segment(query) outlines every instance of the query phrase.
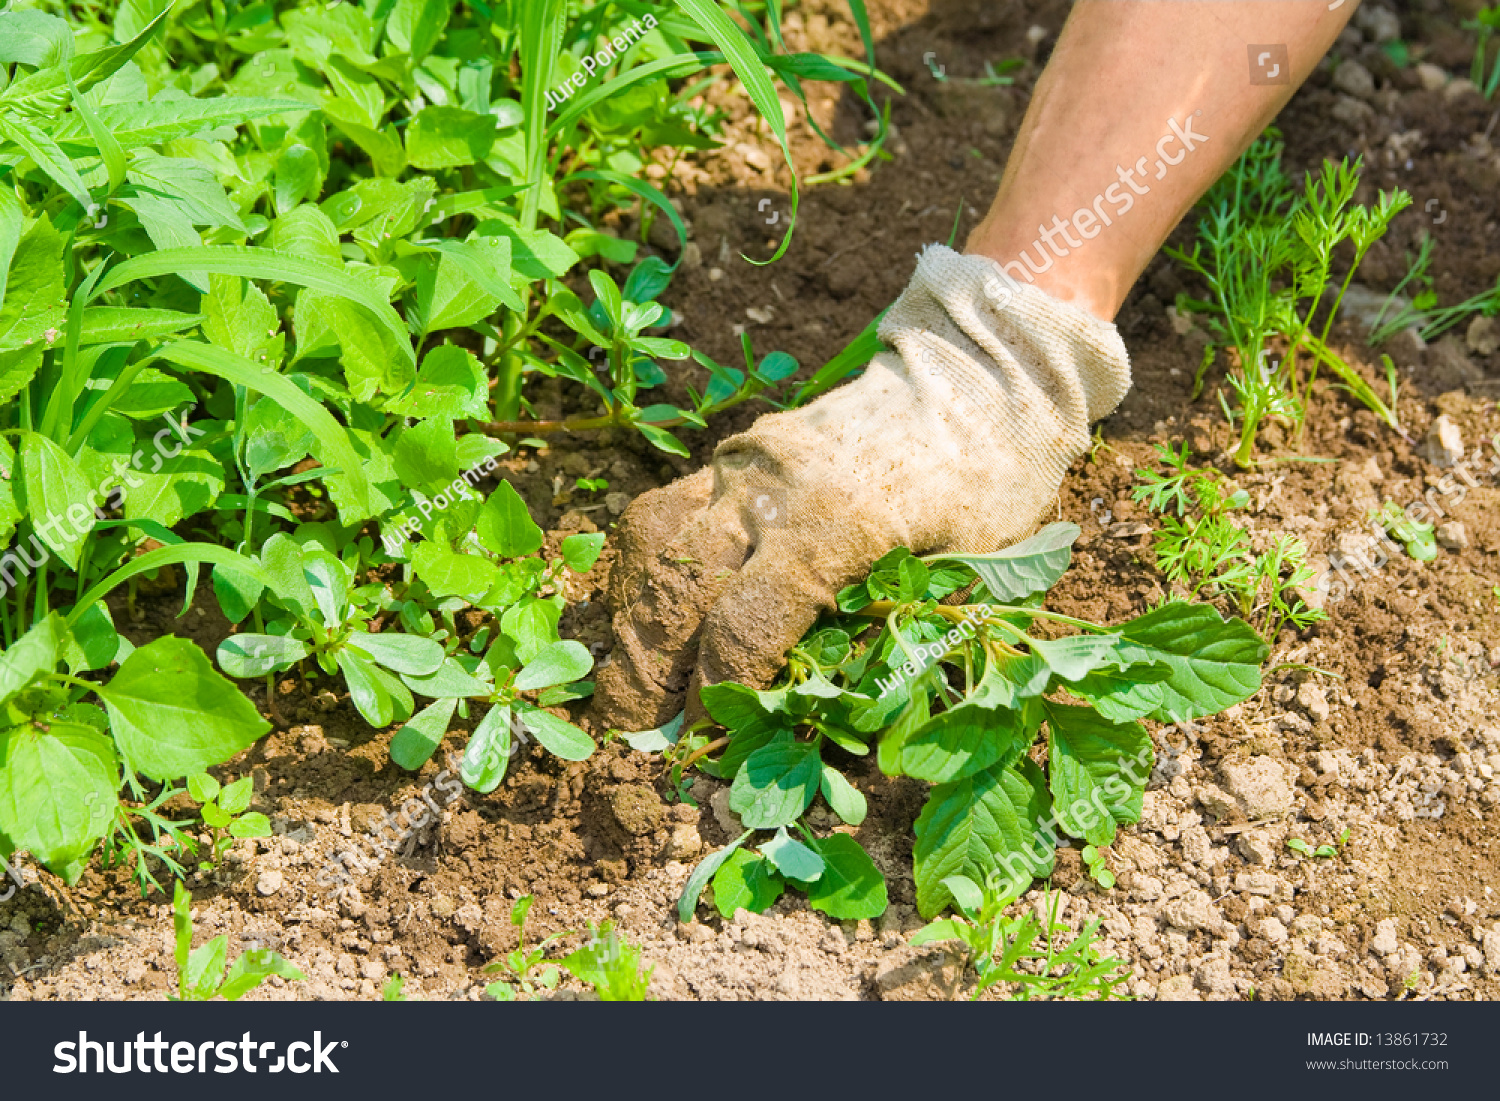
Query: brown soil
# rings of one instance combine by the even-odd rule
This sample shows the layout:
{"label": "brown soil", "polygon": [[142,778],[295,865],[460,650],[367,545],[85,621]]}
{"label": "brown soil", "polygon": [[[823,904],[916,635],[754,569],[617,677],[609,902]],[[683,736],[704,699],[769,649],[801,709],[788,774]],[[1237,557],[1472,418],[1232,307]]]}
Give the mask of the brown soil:
{"label": "brown soil", "polygon": [[[1500,868],[1490,840],[1500,809],[1500,725],[1495,725],[1500,493],[1485,454],[1476,488],[1451,509],[1469,543],[1424,566],[1399,557],[1329,608],[1329,621],[1279,640],[1263,692],[1195,729],[1157,731],[1160,753],[1141,824],[1124,832],[1111,857],[1120,885],[1101,892],[1067,849],[1057,865],[1069,925],[1102,918],[1106,948],[1129,961],[1138,998],[1492,998],[1500,994]],[[666,998],[947,998],[971,981],[942,949],[912,949],[911,833],[925,785],[852,770],[872,809],[857,835],[890,879],[892,907],[879,922],[832,923],[790,895],[765,916],[678,924],[673,905],[693,862],[728,836],[709,803],[721,785],[704,777],[678,802],[657,759],[612,743],[580,765],[525,750],[494,795],[456,794],[442,757],[462,748],[462,729],[418,776],[388,762],[389,731],[371,732],[343,698],[284,681],[278,704],[289,721],[222,772],[256,777],[256,807],[273,816],[276,837],[237,845],[221,868],[193,881],[200,936],[229,932],[235,948],[276,946],[310,975],[305,984],[269,983],[254,998],[373,998],[384,976],[399,971],[417,998],[479,998],[485,965],[513,946],[511,900],[534,892],[533,937],[613,918],[656,966],[652,992]],[[739,95],[715,92],[734,118],[725,148],[680,164],[674,182],[694,237],[669,302],[683,318],[675,334],[727,364],[748,330],[759,354],[785,348],[811,369],[831,356],[903,288],[920,245],[971,229],[991,196],[1035,74],[1066,13],[1061,3],[874,0],[879,63],[909,90],[893,104],[895,163],[805,193],[796,240],[783,262],[756,268],[739,256],[768,256],[787,212],[784,168]],[[1366,107],[1334,90],[1326,64],[1279,119],[1294,173],[1348,152],[1365,155],[1364,192],[1401,185],[1417,198],[1360,274],[1377,291],[1395,285],[1423,228],[1437,239],[1437,290],[1446,304],[1492,287],[1500,270],[1496,104],[1422,86],[1355,35],[1335,49],[1371,69],[1381,89]],[[1175,332],[1165,309],[1191,283],[1158,257],[1118,318],[1134,361],[1135,389],[1065,487],[1059,514],[1084,526],[1074,568],[1053,594],[1057,609],[1109,623],[1142,612],[1163,587],[1128,491],[1155,442],[1187,438],[1200,456],[1216,456],[1230,441],[1212,393],[1225,365],[1222,354],[1203,400],[1187,396],[1204,337]],[[161,998],[173,981],[169,912],[159,894],[143,902],[125,872],[92,870],[69,891],[27,869],[28,886],[0,908],[0,998]],[[1409,502],[1441,474],[1419,451],[1333,389],[1315,397],[1300,453],[1338,459],[1335,465],[1288,462],[1237,478],[1256,500],[1247,521],[1257,540],[1290,531],[1325,557],[1380,499]],[[504,470],[556,541],[572,530],[607,530],[630,497],[702,466],[716,442],[757,415],[743,406],[689,439],[692,460],[669,458],[633,436],[603,433],[517,454]],[[1416,441],[1444,411],[1476,449],[1499,430],[1500,353],[1480,354],[1461,329],[1429,349],[1398,337],[1402,419]],[[212,648],[228,632],[205,585],[184,620],[171,594],[114,609],[136,641],[175,631]],[[340,852],[368,853],[371,826],[428,788],[443,817],[413,831],[404,849],[327,887]],[[1431,0],[1399,11],[1413,55],[1462,74],[1468,61],[1457,8]],[[836,1],[809,0],[787,20],[790,47],[858,54],[858,35]],[[610,642],[600,591],[609,558],[575,588],[561,630],[604,653]],[[863,137],[864,108],[814,84],[812,110],[842,143]],[[1028,57],[1013,89],[935,81],[925,54],[953,77],[980,76],[985,60]],[[1246,819],[1245,774],[1286,783],[1275,814]],[[812,136],[797,106],[797,156],[803,172],[843,163]],[[1335,327],[1340,350],[1376,378],[1380,363],[1355,322]],[[571,411],[579,397],[552,384],[533,394],[539,416]],[[1336,858],[1299,858],[1284,842],[1331,843],[1350,831]],[[609,494],[569,496],[574,477],[608,477]]]}

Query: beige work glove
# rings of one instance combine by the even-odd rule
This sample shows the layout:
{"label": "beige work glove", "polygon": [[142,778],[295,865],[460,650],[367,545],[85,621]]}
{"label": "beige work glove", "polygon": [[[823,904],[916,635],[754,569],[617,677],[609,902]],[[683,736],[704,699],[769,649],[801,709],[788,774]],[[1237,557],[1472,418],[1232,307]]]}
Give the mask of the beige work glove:
{"label": "beige work glove", "polygon": [[1004,276],[995,261],[932,245],[921,254],[912,282],[883,320],[878,335],[896,351],[879,353],[860,377],[797,410],[764,415],[747,431],[720,443],[711,467],[636,499],[621,519],[609,585],[616,648],[596,679],[599,715],[608,725],[628,730],[651,729],[677,714],[689,692],[690,719],[698,716],[698,687],[731,679],[761,687],[769,683],[820,612],[834,608],[836,592],[866,575],[873,562],[899,544],[919,553],[992,551],[1027,536],[1054,503],[1066,469],[1089,446],[1089,423],[1112,412],[1130,386],[1128,355],[1114,325]]}

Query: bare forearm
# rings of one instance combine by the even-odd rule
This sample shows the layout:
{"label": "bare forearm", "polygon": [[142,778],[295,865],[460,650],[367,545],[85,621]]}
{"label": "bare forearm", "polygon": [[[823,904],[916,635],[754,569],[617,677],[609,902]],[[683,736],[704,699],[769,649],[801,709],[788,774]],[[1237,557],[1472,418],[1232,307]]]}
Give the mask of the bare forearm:
{"label": "bare forearm", "polygon": [[1198,198],[1266,126],[1315,67],[1357,6],[1347,2],[1331,12],[1322,0],[1083,0],[1076,6],[1037,85],[990,212],[969,237],[966,249],[1006,264],[1013,275],[1109,320],[1168,234]]}

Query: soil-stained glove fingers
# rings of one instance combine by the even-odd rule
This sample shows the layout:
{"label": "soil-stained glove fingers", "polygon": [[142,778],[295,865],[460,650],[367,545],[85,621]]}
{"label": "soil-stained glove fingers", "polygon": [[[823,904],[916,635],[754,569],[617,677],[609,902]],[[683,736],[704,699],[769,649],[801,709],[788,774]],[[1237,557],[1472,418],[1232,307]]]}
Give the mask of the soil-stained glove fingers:
{"label": "soil-stained glove fingers", "polygon": [[[835,588],[820,572],[810,567],[815,555],[794,536],[766,539],[728,587],[703,622],[697,666],[688,696],[687,717],[689,724],[704,715],[698,691],[704,686],[732,679],[758,688],[768,686],[784,666],[787,652],[796,645],[822,612],[835,606]],[[858,567],[847,572],[857,575]]]}
{"label": "soil-stained glove fingers", "polygon": [[611,572],[609,591],[615,646],[610,662],[600,669],[596,680],[596,712],[605,724],[627,730],[650,729],[678,713],[693,670],[694,647],[702,620],[748,554],[748,538],[731,511],[710,507],[713,489],[713,470],[707,467],[692,476],[639,497],[624,514],[616,538],[617,557]]}

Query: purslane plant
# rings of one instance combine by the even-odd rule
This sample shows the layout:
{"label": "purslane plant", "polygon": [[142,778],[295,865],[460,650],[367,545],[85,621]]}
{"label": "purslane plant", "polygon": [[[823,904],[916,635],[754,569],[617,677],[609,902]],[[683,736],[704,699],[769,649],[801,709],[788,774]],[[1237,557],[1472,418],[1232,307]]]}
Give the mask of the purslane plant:
{"label": "purslane plant", "polygon": [[[924,780],[933,785],[916,827],[914,866],[918,909],[930,918],[954,900],[950,877],[1017,892],[1052,868],[1054,850],[1065,836],[1105,850],[1120,826],[1136,821],[1154,760],[1151,738],[1139,721],[1179,722],[1219,712],[1257,691],[1268,647],[1249,626],[1206,605],[1172,602],[1110,629],[1043,609],[1042,598],[1065,572],[1079,528],[1055,523],[1023,543],[992,554],[915,557],[901,547],[877,562],[869,578],[839,594],[839,613],[791,651],[785,680],[767,691],[730,683],[704,688],[702,702],[725,736],[710,742],[699,730],[657,732],[675,754],[732,783],[729,803],[747,832],[695,868],[678,907],[687,921],[710,879],[721,908],[765,909],[791,884],[807,891],[811,904],[837,918],[873,916],[887,904],[884,879],[849,831],[820,829],[805,816],[819,796],[849,828],[864,820],[866,800],[839,770],[844,761],[873,753],[881,773]],[[745,848],[752,837],[769,835],[756,854]],[[970,587],[962,605],[938,602]],[[1059,626],[1079,632],[1057,637]]]}

